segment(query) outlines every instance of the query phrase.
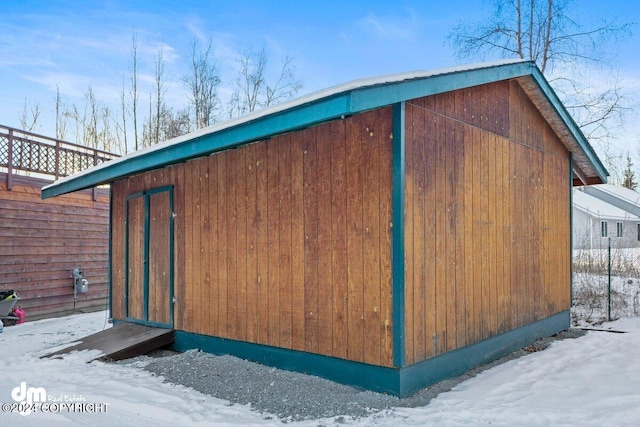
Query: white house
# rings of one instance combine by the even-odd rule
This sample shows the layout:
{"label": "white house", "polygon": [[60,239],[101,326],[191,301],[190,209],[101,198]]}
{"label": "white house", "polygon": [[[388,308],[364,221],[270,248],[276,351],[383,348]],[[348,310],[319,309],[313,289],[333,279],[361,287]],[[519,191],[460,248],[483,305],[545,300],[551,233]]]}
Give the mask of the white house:
{"label": "white house", "polygon": [[621,248],[640,247],[640,197],[640,193],[625,188],[612,185],[604,184],[605,185],[587,186],[574,189],[573,196],[573,249],[591,249],[606,248],[610,237],[612,247]]}

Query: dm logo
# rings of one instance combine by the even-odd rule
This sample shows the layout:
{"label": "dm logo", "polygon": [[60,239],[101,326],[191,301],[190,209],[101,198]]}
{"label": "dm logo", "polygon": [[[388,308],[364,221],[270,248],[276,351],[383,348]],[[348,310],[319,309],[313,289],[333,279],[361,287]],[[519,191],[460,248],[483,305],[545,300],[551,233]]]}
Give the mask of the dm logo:
{"label": "dm logo", "polygon": [[32,411],[35,403],[47,402],[47,394],[45,388],[41,387],[31,387],[27,388],[26,382],[22,381],[19,386],[14,388],[11,392],[11,396],[16,402],[25,404],[20,412],[21,415],[29,415]]}

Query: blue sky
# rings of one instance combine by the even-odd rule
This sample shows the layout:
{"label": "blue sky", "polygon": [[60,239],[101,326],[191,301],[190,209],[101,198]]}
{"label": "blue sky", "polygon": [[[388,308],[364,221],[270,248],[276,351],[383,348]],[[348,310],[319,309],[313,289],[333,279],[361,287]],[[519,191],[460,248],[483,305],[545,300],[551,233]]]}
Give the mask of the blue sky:
{"label": "blue sky", "polygon": [[[163,45],[167,80],[171,82],[167,96],[168,102],[179,107],[185,105],[184,90],[181,80],[187,73],[191,42],[196,39],[205,42],[211,38],[224,86],[220,93],[230,92],[238,54],[251,49],[266,48],[271,65],[275,70],[287,54],[293,58],[297,77],[303,85],[301,94],[358,78],[406,71],[442,68],[459,64],[445,38],[459,21],[473,21],[486,14],[491,2],[486,0],[442,1],[215,1],[37,0],[14,1],[0,0],[0,124],[19,127],[19,119],[25,102],[39,104],[42,114],[37,132],[52,136],[56,133],[53,125],[56,85],[65,104],[82,105],[82,97],[90,85],[100,101],[117,109],[118,96],[124,79],[128,78],[132,33],[137,33],[141,95],[141,100],[147,100],[153,78],[153,64],[159,45]],[[636,1],[575,0],[575,18],[585,26],[605,15],[629,22],[640,22],[640,7]],[[636,26],[632,37],[617,47],[618,76],[636,103],[640,103],[640,27]],[[621,141],[616,143],[620,149],[632,143],[633,156],[639,156],[638,115],[633,115]]]}

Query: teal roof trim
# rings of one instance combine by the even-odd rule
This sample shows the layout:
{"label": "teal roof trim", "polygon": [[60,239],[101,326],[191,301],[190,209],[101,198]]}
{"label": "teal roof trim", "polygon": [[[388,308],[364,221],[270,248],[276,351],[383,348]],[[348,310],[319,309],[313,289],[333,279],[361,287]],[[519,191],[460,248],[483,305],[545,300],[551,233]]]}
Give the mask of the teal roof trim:
{"label": "teal roof trim", "polygon": [[403,101],[502,80],[531,75],[541,90],[567,125],[584,151],[604,177],[606,171],[580,131],[564,108],[551,88],[533,62],[511,60],[442,70],[429,73],[423,72],[407,73],[355,81],[321,91],[224,123],[212,126],[128,155],[87,170],[78,174],[58,180],[42,189],[43,199],[112,182],[122,178],[253,142],[357,113],[394,104]]}
{"label": "teal roof trim", "polygon": [[343,95],[325,99],[319,102],[284,111],[280,114],[265,116],[239,126],[226,128],[217,132],[193,138],[180,143],[170,144],[137,156],[119,158],[118,162],[104,164],[104,167],[90,169],[85,173],[70,177],[56,182],[42,189],[43,199],[115,181],[120,178],[166,166],[252,142],[268,138],[274,135],[307,127],[323,121],[332,120],[350,112],[348,96]]}
{"label": "teal roof trim", "polygon": [[605,184],[609,174],[605,167],[600,160],[580,128],[566,109],[537,66],[532,66],[532,76],[535,81],[542,92],[573,135],[577,141],[584,154],[595,168],[597,173]]}
{"label": "teal roof trim", "polygon": [[[389,84],[363,88],[354,90],[352,96],[352,109],[356,112],[364,111],[382,106],[404,101],[484,84],[518,77],[531,74],[533,69],[538,69],[532,62],[517,62],[483,68],[479,68],[462,72],[443,73],[424,78],[417,78],[393,84]],[[451,78],[454,73],[456,78]]]}

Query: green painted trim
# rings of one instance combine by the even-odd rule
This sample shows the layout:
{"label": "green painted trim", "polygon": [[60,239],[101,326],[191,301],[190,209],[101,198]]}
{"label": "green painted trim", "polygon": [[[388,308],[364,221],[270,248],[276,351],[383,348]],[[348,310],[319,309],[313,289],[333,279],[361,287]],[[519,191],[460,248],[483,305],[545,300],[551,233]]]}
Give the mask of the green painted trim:
{"label": "green painted trim", "polygon": [[125,321],[129,323],[133,323],[142,325],[164,329],[172,329],[172,325],[164,323],[159,322],[155,322],[133,318],[126,318]]}
{"label": "green painted trim", "polygon": [[474,86],[528,75],[532,73],[532,69],[536,68],[533,62],[520,62],[462,71],[456,71],[449,73],[438,74],[430,77],[419,77],[411,80],[361,88],[353,91],[351,104],[353,112],[365,111],[400,102],[446,92],[463,89]]}
{"label": "green painted trim", "polygon": [[398,375],[398,370],[394,368],[383,367],[305,352],[203,335],[176,330],[173,350],[184,351],[196,348],[214,354],[231,354],[244,359],[285,370],[300,372],[325,378],[340,383],[384,393],[397,395],[399,390]]}
{"label": "green painted trim", "polygon": [[263,345],[180,331],[175,332],[174,350],[183,351],[198,349],[215,354],[229,354],[266,365],[322,377],[337,382],[374,391],[406,397],[421,389],[445,379],[460,375],[475,367],[492,361],[509,354],[532,343],[538,338],[550,336],[569,327],[570,319],[569,311],[565,311],[547,318],[457,350],[452,351],[415,364],[401,368],[392,368],[366,364],[327,356]]}
{"label": "green painted trim", "polygon": [[[125,318],[127,322],[137,323],[149,326],[168,328],[173,328],[174,320],[174,306],[173,302],[174,292],[174,238],[173,234],[174,230],[173,205],[173,185],[169,185],[146,190],[132,194],[126,197],[125,219],[126,217],[125,257]],[[148,320],[149,316],[148,310],[149,304],[149,278],[150,212],[150,196],[163,192],[169,192],[169,230],[170,234],[169,239],[169,259],[171,260],[169,268],[170,279],[169,290],[169,323],[153,322]],[[144,263],[146,267],[143,272],[143,312],[142,319],[132,318],[129,315],[129,303],[128,298],[129,292],[129,259],[128,255],[129,229],[128,219],[129,201],[143,196],[144,222],[144,244],[143,251]]]}
{"label": "green painted trim", "polygon": [[405,364],[405,268],[404,262],[405,254],[404,217],[405,213],[405,102],[394,104],[393,111],[393,123],[392,196],[392,294],[393,334],[393,350],[394,366],[402,368]]}
{"label": "green painted trim", "polygon": [[539,338],[551,336],[570,327],[570,313],[568,309],[544,319],[468,346],[442,354],[402,369],[400,381],[400,396],[407,396],[416,391],[443,380],[463,374],[473,368],[496,360],[530,344]]}
{"label": "green painted trim", "polygon": [[350,92],[346,92],[256,119],[239,125],[226,128],[214,133],[194,137],[179,143],[175,143],[148,153],[117,161],[112,165],[107,164],[93,171],[88,171],[75,178],[55,184],[42,190],[43,199],[111,182],[124,177],[181,162],[245,144],[269,138],[275,135],[305,128],[323,122],[332,120],[351,113]]}
{"label": "green painted trim", "polygon": [[577,124],[569,113],[539,69],[534,65],[531,69],[531,76],[537,84],[541,91],[572,134],[580,147],[589,160],[593,165],[603,183],[607,183],[607,177],[609,174],[605,167],[602,163]]}

